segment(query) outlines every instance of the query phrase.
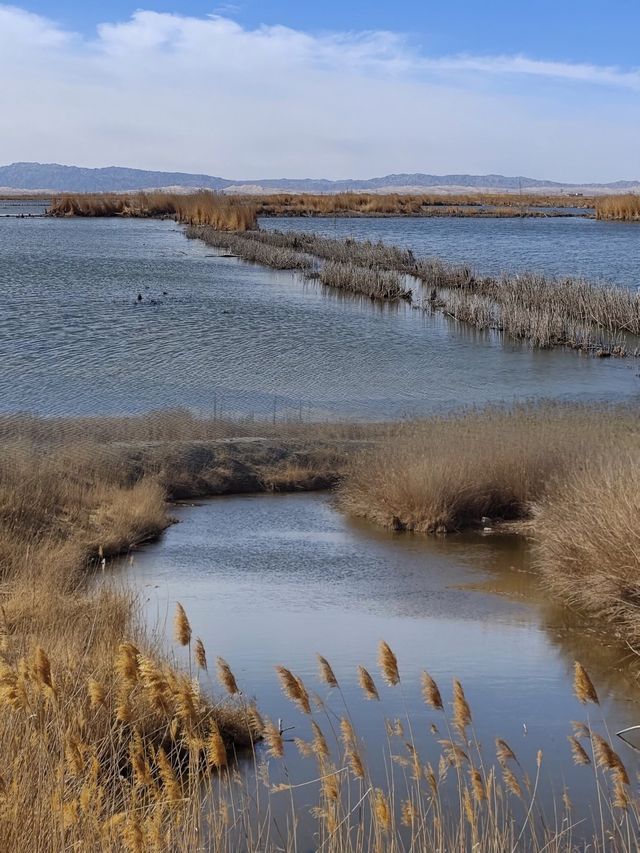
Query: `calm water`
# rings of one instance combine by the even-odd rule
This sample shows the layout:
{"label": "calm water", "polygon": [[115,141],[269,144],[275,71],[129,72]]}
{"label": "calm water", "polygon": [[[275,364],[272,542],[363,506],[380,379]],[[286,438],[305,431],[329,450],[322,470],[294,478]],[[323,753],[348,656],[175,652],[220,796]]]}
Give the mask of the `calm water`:
{"label": "calm water", "polygon": [[[219,413],[314,417],[394,417],[486,402],[539,397],[610,400],[637,398],[640,386],[636,361],[595,360],[569,352],[537,352],[405,306],[374,306],[367,300],[334,295],[289,273],[278,273],[217,255],[204,245],[187,239],[173,222],[104,219],[0,218],[0,397],[3,411],[27,410],[47,414],[142,412],[163,407],[186,406],[198,411]],[[501,266],[552,267],[633,284],[638,264],[638,227],[574,219],[514,220],[455,219],[298,220],[269,220],[268,226],[299,227],[385,239],[448,258],[472,260],[485,269]]]}
{"label": "calm water", "polygon": [[[177,511],[181,523],[171,528],[161,542],[141,552],[121,572],[140,589],[149,622],[169,639],[176,600],[185,606],[195,634],[204,640],[210,661],[220,654],[228,660],[244,693],[257,696],[262,711],[295,727],[290,736],[306,737],[308,723],[281,694],[273,668],[278,662],[292,669],[339,714],[344,712],[338,696],[330,696],[317,677],[316,652],[325,655],[333,666],[358,731],[368,745],[367,757],[379,782],[385,781],[382,760],[383,716],[405,718],[408,708],[422,759],[437,760],[437,738],[428,731],[431,721],[443,727],[437,713],[427,713],[419,692],[420,673],[426,668],[439,682],[446,703],[450,700],[452,676],[460,677],[472,707],[476,732],[490,761],[495,736],[505,737],[527,770],[534,771],[536,750],[544,750],[543,801],[567,785],[582,817],[593,803],[593,776],[589,768],[572,766],[568,741],[571,719],[583,720],[587,712],[572,695],[572,666],[577,656],[590,671],[601,698],[602,713],[590,711],[594,727],[600,732],[602,715],[612,731],[638,722],[638,689],[628,669],[628,654],[590,634],[569,612],[546,601],[529,569],[526,547],[516,537],[484,536],[451,537],[443,542],[406,534],[394,535],[344,518],[325,495],[226,497]],[[376,647],[384,638],[398,656],[404,692],[383,685],[376,663]],[[356,665],[363,664],[374,674],[383,702],[364,702],[357,682]],[[313,763],[300,758],[291,743],[285,757],[294,782],[313,778]],[[635,753],[620,743],[622,759],[634,768]]]}

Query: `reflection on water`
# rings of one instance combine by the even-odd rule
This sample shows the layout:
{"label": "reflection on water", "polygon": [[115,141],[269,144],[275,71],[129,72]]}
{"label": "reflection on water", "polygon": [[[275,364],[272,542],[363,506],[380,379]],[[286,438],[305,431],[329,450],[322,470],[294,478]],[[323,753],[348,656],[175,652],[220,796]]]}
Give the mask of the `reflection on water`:
{"label": "reflection on water", "polygon": [[[530,568],[527,547],[515,537],[463,536],[437,540],[404,534],[392,534],[343,518],[324,495],[228,497],[177,511],[181,522],[169,530],[161,542],[139,553],[123,573],[141,589],[148,621],[170,635],[175,601],[184,603],[196,635],[202,637],[211,660],[218,654],[228,659],[244,692],[257,696],[261,710],[296,727],[294,735],[306,736],[307,724],[281,695],[272,666],[278,662],[290,668],[324,698],[327,692],[317,679],[315,655],[320,651],[333,665],[357,728],[368,743],[368,759],[377,774],[384,773],[377,744],[383,715],[405,717],[405,701],[415,722],[419,748],[432,758],[434,745],[419,687],[420,672],[426,668],[436,679],[448,701],[452,676],[461,678],[472,708],[477,735],[490,755],[495,736],[505,737],[525,765],[533,768],[537,749],[543,748],[546,797],[566,783],[584,810],[592,801],[592,773],[572,765],[567,739],[572,719],[584,719],[586,711],[572,696],[572,663],[577,656],[591,671],[610,730],[638,722],[638,690],[628,678],[623,651],[597,641],[569,611],[548,603]],[[383,637],[398,655],[404,691],[386,688],[377,674],[376,646]],[[357,683],[358,663],[375,672],[383,704],[363,702]],[[286,760],[296,779],[309,772],[292,747]],[[623,757],[633,768],[636,757],[622,746]]]}
{"label": "reflection on water", "polygon": [[[367,299],[330,295],[317,284],[215,254],[201,242],[187,240],[175,222],[109,219],[0,219],[0,360],[0,394],[3,409],[55,414],[136,412],[181,405],[203,412],[286,416],[395,417],[475,404],[538,397],[611,400],[636,398],[640,387],[635,360],[599,360],[564,351],[532,351],[525,345],[514,344],[406,306],[374,305]],[[448,220],[393,220],[358,220],[356,228],[422,249],[429,234],[441,233]],[[497,257],[514,263],[520,242],[513,233],[509,250],[499,239],[508,220],[450,220],[463,223],[468,235],[485,235],[457,247],[473,256],[478,245],[493,246]],[[549,244],[557,224],[568,220],[530,220],[550,229],[536,232],[538,249],[554,256]],[[599,264],[613,262],[609,241],[590,241]],[[624,242],[624,263],[637,267],[636,243]],[[331,228],[331,221],[304,220],[304,227]],[[494,227],[498,248],[481,229]],[[339,220],[337,229],[350,229],[352,220]]]}

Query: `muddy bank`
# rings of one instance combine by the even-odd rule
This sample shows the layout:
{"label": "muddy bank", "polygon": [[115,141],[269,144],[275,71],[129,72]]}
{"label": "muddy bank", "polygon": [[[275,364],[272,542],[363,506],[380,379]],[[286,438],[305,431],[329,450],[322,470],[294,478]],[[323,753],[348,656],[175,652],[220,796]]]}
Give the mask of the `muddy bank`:
{"label": "muddy bank", "polygon": [[360,440],[312,441],[301,439],[279,439],[255,437],[237,437],[213,440],[193,441],[162,441],[139,444],[122,444],[112,447],[119,463],[127,467],[134,481],[150,476],[158,476],[170,500],[178,500],[230,494],[241,494],[277,491],[311,491],[330,488],[336,484],[351,456],[371,443]]}

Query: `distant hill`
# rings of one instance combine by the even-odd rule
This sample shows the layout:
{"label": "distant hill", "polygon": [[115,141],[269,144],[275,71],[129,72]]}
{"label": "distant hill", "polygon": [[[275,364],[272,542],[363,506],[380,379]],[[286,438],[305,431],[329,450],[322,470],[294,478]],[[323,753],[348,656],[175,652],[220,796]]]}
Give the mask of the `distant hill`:
{"label": "distant hill", "polygon": [[435,192],[485,191],[512,192],[523,190],[530,192],[557,192],[610,193],[640,191],[640,181],[619,181],[607,184],[597,183],[571,184],[518,176],[453,174],[447,175],[415,174],[395,174],[364,180],[291,179],[233,180],[202,174],[140,170],[114,166],[94,169],[63,165],[22,162],[0,167],[0,190],[10,190],[18,192],[117,192],[166,188],[185,190],[201,188],[210,190],[255,193],[268,191],[331,193],[344,191],[397,192],[418,192],[427,190]]}

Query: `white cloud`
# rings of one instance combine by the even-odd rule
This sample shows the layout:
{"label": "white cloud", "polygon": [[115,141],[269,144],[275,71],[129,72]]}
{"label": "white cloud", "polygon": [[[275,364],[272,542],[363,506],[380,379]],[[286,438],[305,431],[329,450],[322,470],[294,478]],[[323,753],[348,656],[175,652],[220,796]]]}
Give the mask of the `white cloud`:
{"label": "white cloud", "polygon": [[639,70],[545,61],[519,56],[425,56],[400,35],[383,31],[315,35],[279,26],[248,30],[222,15],[200,18],[140,11],[127,21],[101,24],[92,40],[65,31],[53,22],[11,6],[0,6],[0,117],[0,161],[35,160],[97,165],[113,164],[213,173],[233,177],[304,176],[363,177],[395,171],[522,173],[569,180],[606,180],[640,175],[636,138],[640,129]]}

